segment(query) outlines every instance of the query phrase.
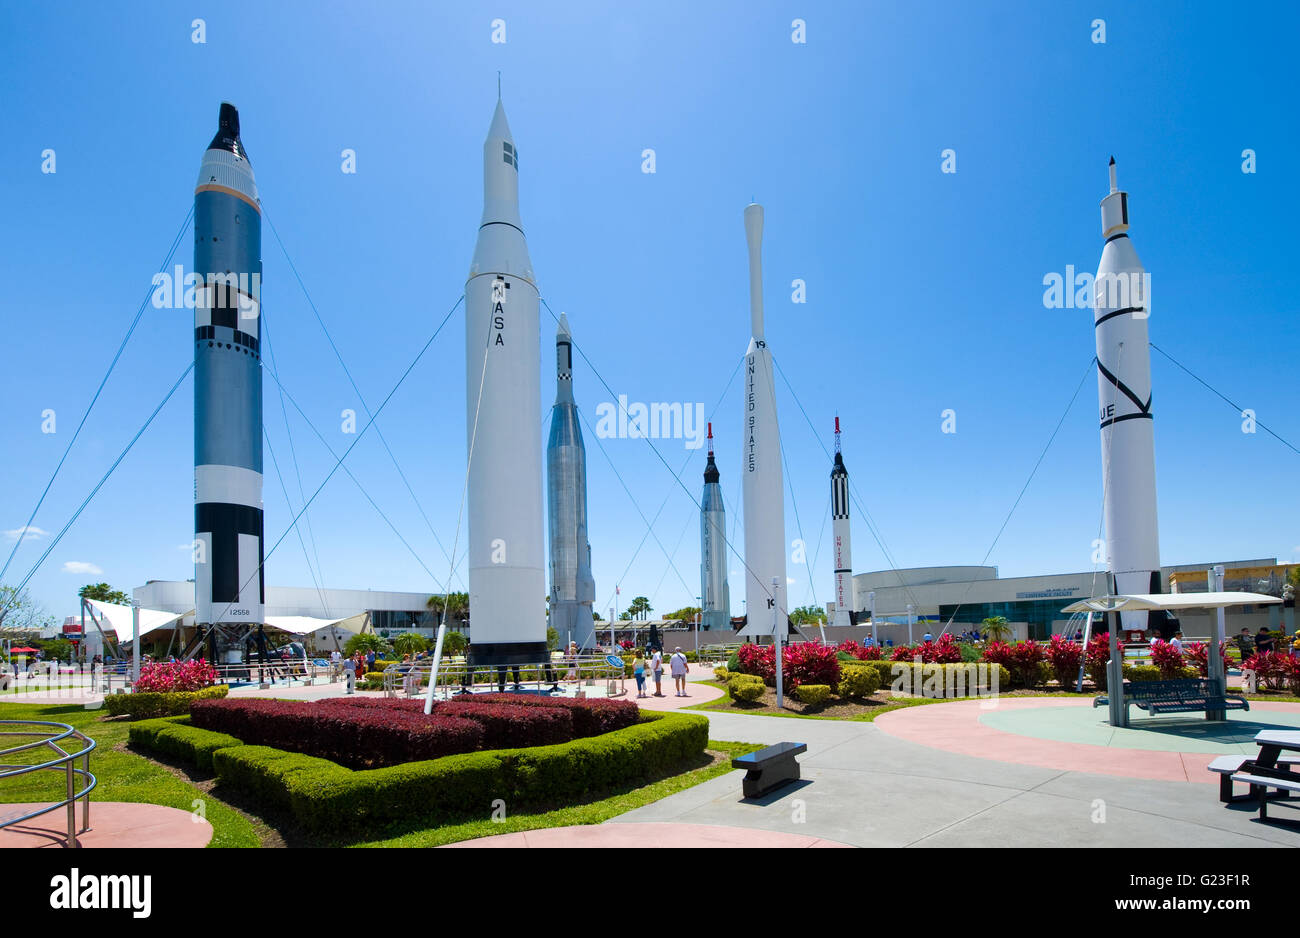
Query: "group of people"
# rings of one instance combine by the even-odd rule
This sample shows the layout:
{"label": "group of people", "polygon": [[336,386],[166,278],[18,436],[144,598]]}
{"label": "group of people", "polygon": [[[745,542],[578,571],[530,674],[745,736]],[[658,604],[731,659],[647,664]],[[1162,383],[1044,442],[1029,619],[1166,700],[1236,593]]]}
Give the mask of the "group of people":
{"label": "group of people", "polygon": [[[662,650],[653,648],[648,661],[644,653],[638,652],[632,663],[633,673],[638,688],[637,699],[651,696],[660,697],[666,696],[662,691],[662,681],[664,666]],[[677,646],[669,661],[669,669],[675,685],[675,696],[682,697],[690,696],[686,691],[686,679],[688,671],[688,662],[680,646]],[[647,673],[653,676],[655,688],[653,695],[645,693]]]}

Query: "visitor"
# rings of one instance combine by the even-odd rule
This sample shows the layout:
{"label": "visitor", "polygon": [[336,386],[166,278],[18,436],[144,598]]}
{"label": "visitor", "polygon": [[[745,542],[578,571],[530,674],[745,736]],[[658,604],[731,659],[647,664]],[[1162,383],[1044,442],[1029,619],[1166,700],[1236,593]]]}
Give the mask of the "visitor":
{"label": "visitor", "polygon": [[929,642],[933,641],[933,637],[930,631],[927,630],[923,636],[923,642]]}
{"label": "visitor", "polygon": [[681,697],[689,696],[686,692],[686,681],[688,670],[688,663],[685,655],[679,645],[675,650],[670,660],[670,669],[675,685],[675,695]]}
{"label": "visitor", "polygon": [[566,656],[566,661],[568,668],[565,676],[565,680],[569,680],[578,681],[578,676],[577,665],[578,649],[576,641],[570,641],[567,647]]}
{"label": "visitor", "polygon": [[656,648],[653,652],[651,663],[655,685],[654,697],[664,697],[661,687],[663,668],[662,652]]}
{"label": "visitor", "polygon": [[1247,627],[1243,627],[1240,633],[1237,637],[1237,643],[1243,660],[1253,654],[1254,650],[1254,641]]}
{"label": "visitor", "polygon": [[336,648],[330,655],[331,681],[338,678],[342,673],[342,656],[340,651]]}
{"label": "visitor", "polygon": [[375,665],[376,657],[375,651],[372,649],[366,653],[366,665],[367,671],[373,670]]}
{"label": "visitor", "polygon": [[1181,656],[1182,650],[1182,631],[1176,631],[1170,641],[1169,643]]}
{"label": "visitor", "polygon": [[1259,654],[1264,654],[1273,650],[1273,640],[1269,634],[1267,627],[1261,626],[1255,637],[1255,643],[1256,649]]}
{"label": "visitor", "polygon": [[645,688],[645,681],[646,661],[642,654],[638,652],[632,663],[633,673],[637,687],[637,694],[638,700],[647,696],[644,692]]}
{"label": "visitor", "polygon": [[346,694],[350,695],[354,694],[356,679],[356,658],[350,657],[343,662],[343,668],[346,681]]}

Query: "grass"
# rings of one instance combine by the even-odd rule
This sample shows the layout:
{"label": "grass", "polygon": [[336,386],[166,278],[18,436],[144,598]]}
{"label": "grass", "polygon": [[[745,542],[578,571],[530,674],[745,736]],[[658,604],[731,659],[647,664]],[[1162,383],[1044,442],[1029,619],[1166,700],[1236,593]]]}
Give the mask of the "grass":
{"label": "grass", "polygon": [[[79,730],[96,741],[97,747],[90,757],[91,772],[97,777],[98,785],[91,794],[91,820],[94,821],[94,801],[109,801],[159,804],[191,812],[200,804],[214,832],[210,847],[258,847],[262,840],[254,821],[178,777],[162,765],[125,749],[130,722],[119,720],[102,720],[103,710],[87,710],[79,705],[37,705],[5,704],[0,709],[0,720],[35,720],[65,723]],[[51,771],[35,773],[0,782],[0,803],[60,801],[65,795],[65,775]]]}
{"label": "grass", "polygon": [[390,828],[381,839],[351,844],[360,847],[433,847],[477,838],[545,828],[596,824],[689,788],[731,771],[730,759],[763,748],[758,744],[709,740],[707,749],[724,757],[701,767],[636,786],[626,786],[580,805],[560,807],[534,807],[516,814],[509,814],[497,821],[481,818],[432,828],[401,833]]}
{"label": "grass", "polygon": [[[886,702],[874,701],[875,705],[863,704],[863,712],[850,717],[843,717],[814,713],[785,710],[777,711],[770,707],[757,702],[749,703],[733,700],[727,683],[716,681],[698,682],[722,689],[724,696],[704,703],[682,708],[686,711],[706,711],[745,714],[785,718],[827,720],[846,722],[870,722],[882,714],[907,707],[946,702],[942,699],[911,697],[892,697]],[[794,698],[787,695],[787,704]]]}

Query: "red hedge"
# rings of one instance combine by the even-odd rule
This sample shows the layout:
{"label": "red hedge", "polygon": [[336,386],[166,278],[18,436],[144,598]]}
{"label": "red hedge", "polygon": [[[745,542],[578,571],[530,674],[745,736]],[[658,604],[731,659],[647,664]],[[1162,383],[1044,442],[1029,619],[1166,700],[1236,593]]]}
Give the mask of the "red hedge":
{"label": "red hedge", "polygon": [[562,709],[571,713],[573,738],[594,736],[635,725],[639,719],[639,708],[632,701],[601,699],[581,699],[518,695],[512,694],[488,693],[456,696],[451,699],[450,703],[457,706],[463,706],[469,703],[484,703],[503,704],[524,707]]}

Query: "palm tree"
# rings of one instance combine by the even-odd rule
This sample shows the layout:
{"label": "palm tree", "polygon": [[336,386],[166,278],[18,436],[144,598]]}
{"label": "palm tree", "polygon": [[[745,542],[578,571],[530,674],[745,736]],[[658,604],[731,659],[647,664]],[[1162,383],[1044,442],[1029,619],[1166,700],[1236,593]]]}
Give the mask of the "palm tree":
{"label": "palm tree", "polygon": [[1006,618],[1002,616],[992,616],[984,619],[982,625],[982,633],[985,641],[1004,641],[1011,636],[1013,631]]}
{"label": "palm tree", "polygon": [[[449,628],[458,628],[463,629],[469,620],[469,598],[466,592],[453,592],[446,595],[446,620]],[[444,606],[444,597],[440,595],[432,595],[427,601],[426,606],[434,616],[436,625],[443,612]]]}
{"label": "palm tree", "polygon": [[398,654],[407,655],[413,655],[426,650],[429,646],[428,640],[416,632],[406,632],[396,637],[392,642],[393,648]]}
{"label": "palm tree", "polygon": [[372,632],[354,634],[348,640],[344,649],[344,654],[350,656],[359,651],[365,652],[374,651],[377,656],[382,656],[389,648],[388,643],[378,635]]}
{"label": "palm tree", "polygon": [[654,611],[647,597],[639,596],[634,598],[628,608],[629,612],[643,619],[647,618],[649,612]]}

